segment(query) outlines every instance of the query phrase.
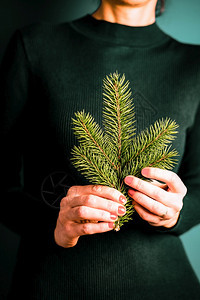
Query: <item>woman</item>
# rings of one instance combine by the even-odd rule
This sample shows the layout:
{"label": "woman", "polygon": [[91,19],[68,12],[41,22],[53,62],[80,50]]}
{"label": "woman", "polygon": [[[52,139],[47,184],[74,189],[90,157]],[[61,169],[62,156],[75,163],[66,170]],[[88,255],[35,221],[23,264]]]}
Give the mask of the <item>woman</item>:
{"label": "woman", "polygon": [[[178,236],[200,222],[200,207],[199,190],[200,186],[200,128],[199,91],[200,69],[199,46],[186,45],[176,41],[161,31],[155,21],[156,0],[102,0],[100,7],[94,13],[69,23],[53,24],[40,23],[28,26],[16,31],[9,43],[1,68],[1,85],[3,149],[2,161],[4,176],[2,202],[5,222],[22,236],[14,279],[10,298],[31,299],[174,299],[200,299],[200,286],[187,258],[180,240]],[[71,149],[76,142],[71,129],[71,119],[76,111],[84,109],[92,114],[97,122],[101,124],[102,106],[101,92],[102,78],[116,70],[126,74],[126,78],[133,84],[133,91],[138,133],[160,117],[169,117],[179,123],[179,134],[173,145],[180,154],[178,163],[172,172],[155,168],[144,168],[142,174],[146,177],[167,183],[168,189],[156,181],[152,184],[139,179],[131,175],[125,178],[136,212],[133,221],[126,225],[117,233],[113,231],[114,223],[118,216],[124,215],[126,199],[118,190],[104,186],[92,185],[79,175],[69,161]],[[58,210],[52,208],[57,201],[52,201],[47,194],[56,195],[55,189],[60,185],[51,181],[51,191],[47,183],[64,172],[65,186],[71,186],[62,199]],[[23,165],[23,177],[19,173]],[[87,224],[84,220],[91,220]]]}

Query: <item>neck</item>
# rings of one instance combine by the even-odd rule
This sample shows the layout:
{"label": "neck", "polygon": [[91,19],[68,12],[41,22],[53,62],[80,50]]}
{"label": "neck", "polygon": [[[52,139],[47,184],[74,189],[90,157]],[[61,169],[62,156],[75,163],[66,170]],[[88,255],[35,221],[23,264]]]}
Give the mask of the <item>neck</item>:
{"label": "neck", "polygon": [[100,7],[91,15],[98,20],[104,20],[113,23],[118,23],[123,25],[132,26],[146,26],[155,23],[155,12],[157,0],[148,0],[138,3],[140,1],[128,1],[106,0],[102,0]]}

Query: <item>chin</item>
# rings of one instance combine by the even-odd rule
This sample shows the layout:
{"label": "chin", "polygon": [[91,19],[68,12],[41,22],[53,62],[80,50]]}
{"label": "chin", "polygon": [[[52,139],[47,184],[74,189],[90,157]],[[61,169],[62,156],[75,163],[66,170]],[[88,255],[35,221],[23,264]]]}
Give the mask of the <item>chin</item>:
{"label": "chin", "polygon": [[152,0],[114,0],[114,2],[121,4],[133,6],[140,6],[146,4],[150,2],[152,2]]}

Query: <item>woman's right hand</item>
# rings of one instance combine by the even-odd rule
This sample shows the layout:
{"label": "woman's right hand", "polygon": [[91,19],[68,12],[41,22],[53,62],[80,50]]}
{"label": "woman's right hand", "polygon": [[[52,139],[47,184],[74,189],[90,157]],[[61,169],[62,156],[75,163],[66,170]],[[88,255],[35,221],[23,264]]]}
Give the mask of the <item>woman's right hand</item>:
{"label": "woman's right hand", "polygon": [[[106,232],[114,229],[114,223],[118,217],[124,215],[126,211],[125,206],[126,200],[125,196],[116,189],[101,185],[87,185],[83,186],[71,186],[66,196],[61,201],[60,206],[60,210],[54,234],[54,237],[56,244],[65,248],[72,247],[76,245],[80,236],[85,235]],[[84,220],[89,220],[92,222],[86,223],[80,223]]]}

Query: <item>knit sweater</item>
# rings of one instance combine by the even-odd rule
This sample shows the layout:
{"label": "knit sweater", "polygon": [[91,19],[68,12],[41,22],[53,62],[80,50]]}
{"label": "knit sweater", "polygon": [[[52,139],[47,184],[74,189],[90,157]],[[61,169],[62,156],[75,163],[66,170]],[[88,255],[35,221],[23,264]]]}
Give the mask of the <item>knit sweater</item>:
{"label": "knit sweater", "polygon": [[[200,288],[199,283],[190,265],[179,236],[200,222],[200,47],[181,43],[162,32],[156,23],[142,27],[133,27],[95,19],[90,14],[74,21],[51,24],[47,22],[34,23],[17,30],[10,39],[0,68],[1,138],[1,170],[3,177],[1,184],[1,221],[21,235],[21,239],[10,299],[46,299],[50,300],[99,299],[139,299],[200,299]],[[64,186],[91,184],[77,172],[70,162],[71,148],[77,143],[72,130],[71,119],[76,111],[84,110],[91,113],[97,122],[102,126],[102,81],[105,76],[117,70],[120,74],[124,73],[130,82],[135,110],[137,133],[148,127],[157,119],[169,117],[179,124],[179,132],[172,146],[179,152],[178,163],[173,169],[180,177],[188,189],[178,222],[173,228],[155,227],[150,225],[134,213],[133,220],[122,227],[119,232],[112,231],[104,233],[80,237],[76,246],[66,249],[56,245],[53,235],[59,211],[58,202],[50,199],[48,179],[65,174]]]}

